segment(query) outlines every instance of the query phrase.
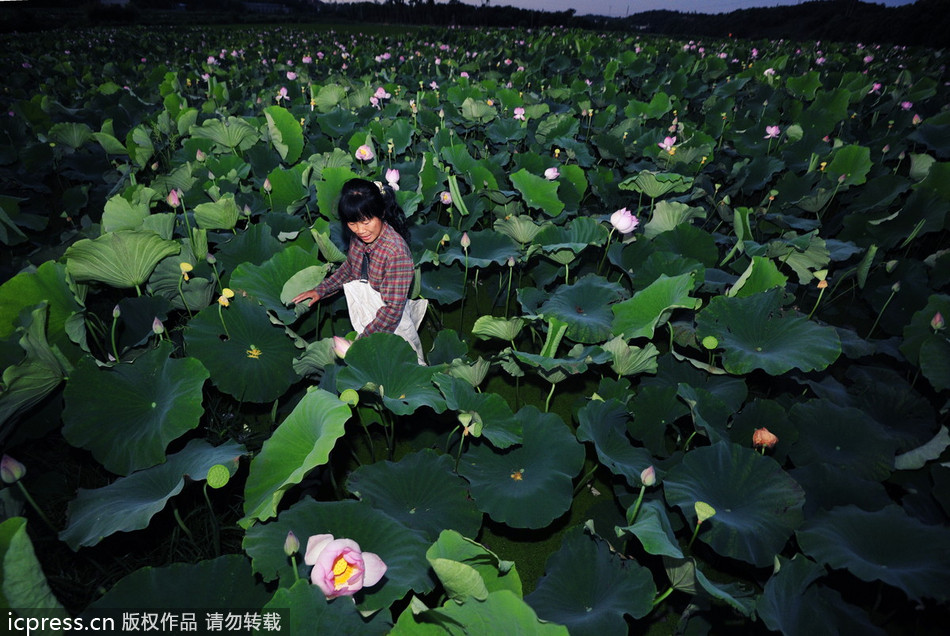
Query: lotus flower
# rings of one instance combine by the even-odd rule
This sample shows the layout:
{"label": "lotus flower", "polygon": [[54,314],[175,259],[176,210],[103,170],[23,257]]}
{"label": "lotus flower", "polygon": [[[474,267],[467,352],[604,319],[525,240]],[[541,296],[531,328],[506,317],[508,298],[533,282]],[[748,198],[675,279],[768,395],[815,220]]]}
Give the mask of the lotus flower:
{"label": "lotus flower", "polygon": [[676,137],[674,136],[670,137],[668,136],[664,138],[663,142],[657,144],[662,149],[671,154],[673,154],[674,150],[674,146],[676,141]]}
{"label": "lotus flower", "polygon": [[297,75],[295,72],[291,71],[287,71],[286,76],[289,81],[292,81],[297,79]]}
{"label": "lotus flower", "polygon": [[641,471],[640,478],[643,486],[648,487],[655,485],[656,481],[655,469],[652,465]]}
{"label": "lotus flower", "polygon": [[545,178],[549,180],[556,180],[560,175],[558,168],[552,167],[545,170],[544,173]]}
{"label": "lotus flower", "polygon": [[440,200],[442,204],[447,205],[451,205],[453,201],[450,192],[444,190],[440,195]]}
{"label": "lotus flower", "polygon": [[623,208],[614,212],[610,218],[610,222],[616,230],[624,234],[631,232],[639,225],[639,221],[636,216],[631,213],[627,208]]}
{"label": "lotus flower", "polygon": [[779,137],[780,133],[780,127],[776,125],[774,126],[766,126],[766,134],[765,139],[774,139]]}
{"label": "lotus flower", "polygon": [[369,145],[363,144],[356,150],[355,155],[356,158],[361,161],[369,161],[373,159],[375,155],[372,149]]}
{"label": "lotus flower", "polygon": [[178,189],[172,189],[168,194],[166,200],[170,207],[177,208],[181,203],[181,198]]}
{"label": "lotus flower", "polygon": [[313,566],[310,577],[313,584],[318,586],[329,600],[340,596],[351,596],[363,588],[373,586],[381,580],[387,569],[386,565],[377,554],[362,551],[358,543],[349,539],[335,539],[331,534],[321,534],[309,537],[304,558],[305,563]]}
{"label": "lotus flower", "polygon": [[513,114],[514,119],[520,120],[522,121],[526,121],[525,114],[525,109],[521,107],[516,107],[514,110],[514,116]]}
{"label": "lotus flower", "polygon": [[398,169],[387,169],[385,174],[385,178],[388,184],[395,190],[399,190],[398,182],[400,177],[400,173]]}
{"label": "lotus flower", "polygon": [[934,331],[938,331],[945,328],[945,319],[939,311],[934,314],[931,320],[930,324]]}
{"label": "lotus flower", "polygon": [[337,356],[341,358],[345,358],[346,353],[352,344],[352,342],[344,338],[337,336],[333,336],[333,349]]}
{"label": "lotus flower", "polygon": [[755,430],[753,433],[753,446],[758,447],[773,448],[778,441],[778,437],[771,433],[768,429],[763,427]]}

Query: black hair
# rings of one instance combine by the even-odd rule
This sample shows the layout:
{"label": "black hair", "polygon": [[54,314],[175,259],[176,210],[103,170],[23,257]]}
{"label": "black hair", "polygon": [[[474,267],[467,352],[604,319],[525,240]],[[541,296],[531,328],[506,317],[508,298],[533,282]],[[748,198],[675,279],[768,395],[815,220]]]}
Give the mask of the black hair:
{"label": "black hair", "polygon": [[409,244],[409,226],[404,212],[396,200],[395,192],[390,185],[358,178],[352,178],[343,185],[338,205],[338,212],[343,228],[343,235],[347,247],[354,235],[348,228],[348,224],[375,218],[379,218],[391,227]]}

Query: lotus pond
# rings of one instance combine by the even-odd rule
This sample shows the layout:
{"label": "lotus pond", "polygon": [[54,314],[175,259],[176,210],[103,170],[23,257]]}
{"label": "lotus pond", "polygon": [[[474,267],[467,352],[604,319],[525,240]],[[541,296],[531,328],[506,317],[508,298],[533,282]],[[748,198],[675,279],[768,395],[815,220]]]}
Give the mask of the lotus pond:
{"label": "lotus pond", "polygon": [[[118,608],[285,608],[284,632],[375,634],[938,633],[950,591],[948,404],[950,385],[950,100],[943,51],[823,42],[684,41],[572,31],[279,28],[106,29],[5,37],[0,58],[0,241],[4,242],[0,304],[3,602],[14,611],[76,616]],[[341,298],[307,311],[288,300],[322,280],[344,257],[334,203],[344,182],[355,176],[394,183],[410,222],[418,273],[412,295],[430,300],[421,333],[429,365],[421,367],[408,343],[388,333],[358,339],[340,359],[332,341],[350,330]],[[352,560],[326,566],[327,536],[356,542]]]}

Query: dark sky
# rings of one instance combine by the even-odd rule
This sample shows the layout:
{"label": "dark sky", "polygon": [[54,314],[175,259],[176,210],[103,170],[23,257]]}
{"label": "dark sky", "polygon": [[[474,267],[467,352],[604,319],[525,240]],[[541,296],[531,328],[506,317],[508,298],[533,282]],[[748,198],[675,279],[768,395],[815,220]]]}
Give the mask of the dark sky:
{"label": "dark sky", "polygon": [[[551,11],[560,11],[575,9],[577,15],[594,14],[618,17],[650,10],[665,9],[684,12],[723,13],[745,8],[800,4],[803,0],[487,0],[490,6],[510,6],[527,9]],[[914,0],[876,0],[877,4],[892,6],[911,4]],[[465,4],[482,5],[484,0],[462,0]],[[440,3],[444,0],[435,0]]]}

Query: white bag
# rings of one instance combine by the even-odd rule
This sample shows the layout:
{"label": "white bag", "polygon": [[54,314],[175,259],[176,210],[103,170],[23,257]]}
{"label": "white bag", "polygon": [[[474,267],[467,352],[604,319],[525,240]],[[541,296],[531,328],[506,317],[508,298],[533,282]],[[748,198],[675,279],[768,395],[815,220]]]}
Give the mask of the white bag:
{"label": "white bag", "polygon": [[[363,332],[366,326],[375,318],[378,311],[384,304],[380,293],[371,287],[367,281],[355,280],[343,284],[343,290],[347,300],[349,314],[352,327],[358,334]],[[418,362],[421,366],[426,364],[418,331],[427,310],[428,302],[428,299],[407,300],[400,322],[394,333],[406,340],[417,353]]]}

